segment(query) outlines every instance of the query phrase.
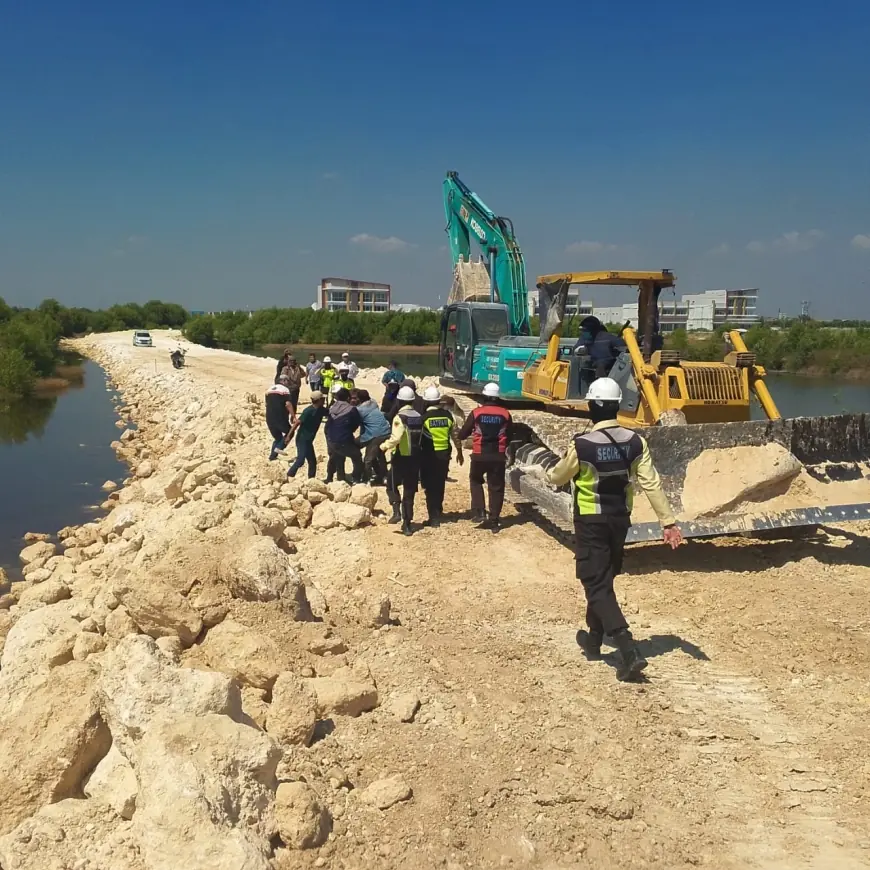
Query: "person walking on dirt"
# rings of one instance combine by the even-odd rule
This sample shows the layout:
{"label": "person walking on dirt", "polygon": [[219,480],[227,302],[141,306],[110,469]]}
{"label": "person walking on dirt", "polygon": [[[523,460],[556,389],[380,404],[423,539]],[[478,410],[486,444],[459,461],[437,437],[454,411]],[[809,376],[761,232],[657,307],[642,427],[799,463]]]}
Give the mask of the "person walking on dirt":
{"label": "person walking on dirt", "polygon": [[294,425],[297,450],[297,458],[287,471],[288,477],[294,477],[303,464],[307,462],[309,479],[315,478],[317,470],[317,464],[314,441],[321,423],[326,418],[325,397],[318,391],[312,391],[310,398],[312,403],[304,409]]}
{"label": "person walking on dirt", "polygon": [[[504,499],[507,450],[511,436],[512,418],[509,412],[500,401],[499,385],[490,381],[484,386],[482,403],[467,416],[458,436],[460,442],[472,435],[473,443],[469,476],[473,519],[480,520],[478,528],[491,530],[497,533],[500,529],[500,517]],[[483,489],[484,477],[487,484],[489,511],[488,516]]]}
{"label": "person walking on dirt", "polygon": [[625,540],[629,529],[633,498],[631,478],[635,478],[645,493],[663,528],[663,539],[675,550],[682,541],[682,535],[670,508],[644,438],[635,431],[621,426],[616,420],[622,396],[619,384],[611,378],[599,378],[592,383],[586,395],[593,426],[589,432],[575,436],[573,445],[559,463],[547,473],[548,483],[559,486],[571,481],[574,509],[576,575],[583,585],[587,602],[586,619],[590,631],[581,633],[581,643],[588,658],[599,658],[604,634],[609,634],[622,657],[616,676],[621,681],[632,679],[647,667],[647,663],[635,643],[614,592],[614,578],[621,572]]}
{"label": "person walking on dirt", "polygon": [[386,459],[379,446],[388,438],[391,432],[391,425],[365,389],[353,390],[351,401],[355,403],[361,419],[361,424],[359,438],[360,446],[364,451],[364,464],[367,479],[371,485],[385,484],[387,475]]}
{"label": "person walking on dirt", "polygon": [[309,353],[308,357],[308,361],[305,367],[306,373],[306,378],[308,382],[309,388],[312,392],[322,392],[322,382],[320,374],[323,364],[317,358],[315,353]]}
{"label": "person walking on dirt", "polygon": [[428,517],[428,526],[439,528],[443,510],[444,495],[451,457],[451,443],[456,445],[459,466],[464,464],[461,441],[459,440],[452,413],[440,404],[442,398],[439,389],[430,385],[422,395],[427,407],[423,414],[423,428],[421,440],[420,481],[426,497]]}
{"label": "person walking on dirt", "polygon": [[379,447],[391,460],[387,492],[392,509],[391,524],[402,523],[402,532],[406,535],[411,535],[415,496],[418,488],[423,417],[414,407],[416,396],[414,390],[407,386],[402,386],[397,395],[398,408],[391,425],[391,434]]}
{"label": "person walking on dirt", "polygon": [[291,400],[295,411],[298,407],[299,396],[303,379],[305,376],[305,372],[297,362],[294,356],[291,355],[287,357],[286,363],[282,369],[278,381],[282,384],[287,387],[290,392]]}
{"label": "person walking on dirt", "polygon": [[274,384],[265,393],[265,413],[267,426],[273,439],[269,460],[274,462],[290,441],[292,424],[296,421],[295,407],[292,403],[289,389],[282,384]]}
{"label": "person walking on dirt", "polygon": [[[350,404],[350,392],[335,383],[333,387],[334,397],[326,418],[325,429],[329,459],[328,457],[326,484],[332,482],[334,477],[341,481],[356,483],[362,482],[364,474],[363,464],[360,449],[355,440],[354,433],[361,425],[361,419],[357,408]],[[345,470],[345,459],[350,459],[352,463],[352,480],[348,481]]]}

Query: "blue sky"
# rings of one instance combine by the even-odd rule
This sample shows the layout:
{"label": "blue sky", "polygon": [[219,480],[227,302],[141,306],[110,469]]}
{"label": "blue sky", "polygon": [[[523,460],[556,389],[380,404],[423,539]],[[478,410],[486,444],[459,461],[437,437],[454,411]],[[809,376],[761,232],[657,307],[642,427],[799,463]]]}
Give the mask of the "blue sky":
{"label": "blue sky", "polygon": [[398,300],[437,305],[452,279],[441,199],[441,178],[452,168],[497,212],[513,218],[530,273],[607,268],[673,268],[680,293],[724,286],[760,286],[762,311],[795,313],[806,298],[818,317],[870,316],[870,3],[856,1],[799,4],[734,2],[504,3],[354,2],[289,3],[285,1],[34,2],[4,5],[0,37],[0,295],[20,305],[52,295],[66,303],[95,306],[157,297],[199,308],[310,304],[320,276],[340,275],[393,283]]}

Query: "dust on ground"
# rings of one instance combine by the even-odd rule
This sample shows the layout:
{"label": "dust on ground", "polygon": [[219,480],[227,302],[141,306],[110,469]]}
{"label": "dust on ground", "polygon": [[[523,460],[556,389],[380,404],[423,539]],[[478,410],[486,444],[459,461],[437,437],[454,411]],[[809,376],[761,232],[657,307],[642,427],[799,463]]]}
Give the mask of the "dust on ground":
{"label": "dust on ground", "polygon": [[[316,773],[339,764],[353,783],[399,772],[413,788],[413,800],[348,821],[334,807],[335,824],[327,844],[282,866],[398,867],[685,868],[870,868],[870,763],[866,750],[866,714],[870,693],[870,524],[860,524],[767,540],[735,538],[690,543],[675,553],[653,544],[629,548],[618,592],[650,664],[645,684],[617,684],[612,653],[596,664],[585,661],[575,641],[584,610],[571,552],[508,505],[500,535],[477,531],[469,520],[466,470],[454,466],[447,494],[448,524],[404,537],[386,523],[344,534],[314,533],[298,545],[307,583],[329,599],[390,597],[394,624],[377,629],[345,622],[341,630],[370,663],[382,697],[411,692],[422,702],[414,722],[402,723],[385,708],[345,721],[294,759],[299,771]],[[186,376],[221,385],[230,404],[248,392],[262,394],[274,373],[274,361],[191,346]],[[156,349],[129,349],[143,364],[169,368],[169,342],[156,332]],[[418,499],[417,521],[426,519],[422,493]],[[129,341],[127,335],[100,337],[105,342]],[[263,426],[262,449],[271,440]]]}

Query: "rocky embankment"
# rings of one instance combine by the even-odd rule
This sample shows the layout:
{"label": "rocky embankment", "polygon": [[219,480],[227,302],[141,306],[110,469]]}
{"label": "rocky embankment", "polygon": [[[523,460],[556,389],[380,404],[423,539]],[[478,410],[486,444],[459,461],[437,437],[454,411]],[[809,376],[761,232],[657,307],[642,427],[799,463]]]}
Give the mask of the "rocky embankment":
{"label": "rocky embankment", "polygon": [[[391,623],[389,598],[357,594],[345,602],[330,602],[306,575],[298,548],[373,522],[378,493],[369,487],[285,479],[286,464],[265,461],[261,396],[231,395],[184,372],[138,366],[124,347],[84,342],[80,348],[105,366],[119,391],[120,439],[112,446],[130,465],[130,477],[122,487],[106,482],[105,516],[86,525],[60,530],[57,540],[36,533],[21,553],[25,582],[0,589],[0,698],[0,866],[5,870],[139,870],[216,869],[253,870],[297,865],[300,850],[320,850],[307,860],[326,865],[335,818],[356,813],[380,813],[412,796],[412,788],[397,774],[374,778],[351,791],[348,773],[334,758],[308,755],[321,737],[378,707],[383,700],[366,662],[343,638],[342,629],[373,631]],[[398,697],[397,717],[413,718],[417,703]]]}

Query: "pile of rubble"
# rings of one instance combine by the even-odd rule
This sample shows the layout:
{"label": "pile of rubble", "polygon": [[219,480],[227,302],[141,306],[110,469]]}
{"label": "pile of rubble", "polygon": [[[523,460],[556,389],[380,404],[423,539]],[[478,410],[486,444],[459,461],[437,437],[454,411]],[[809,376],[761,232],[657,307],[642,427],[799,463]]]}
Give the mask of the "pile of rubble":
{"label": "pile of rubble", "polygon": [[[302,558],[307,540],[322,534],[338,534],[376,522],[378,492],[370,487],[285,478],[286,464],[267,462],[260,398],[231,403],[182,374],[147,373],[99,345],[85,348],[107,367],[125,398],[118,403],[123,431],[113,448],[130,465],[130,478],[122,485],[107,480],[104,518],[48,536],[33,533],[21,553],[24,582],[13,584],[0,575],[0,777],[0,865],[6,870],[35,870],[49,867],[160,870],[178,867],[245,870],[278,866],[289,852],[327,845],[335,816],[350,803],[382,811],[412,795],[402,778],[386,775],[351,793],[346,774],[332,772],[325,797],[298,771],[308,747],[345,718],[362,716],[380,705],[379,690],[364,659],[354,655],[331,620],[330,604],[306,577]],[[390,621],[390,601],[374,600],[363,618],[375,628]]]}

